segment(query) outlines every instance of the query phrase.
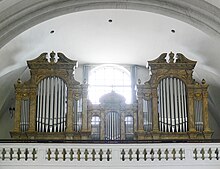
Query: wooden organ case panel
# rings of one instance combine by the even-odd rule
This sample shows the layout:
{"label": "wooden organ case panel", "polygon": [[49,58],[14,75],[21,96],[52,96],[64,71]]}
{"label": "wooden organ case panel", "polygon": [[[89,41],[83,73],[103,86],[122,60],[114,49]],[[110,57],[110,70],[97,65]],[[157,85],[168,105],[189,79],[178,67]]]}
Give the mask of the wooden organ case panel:
{"label": "wooden organ case panel", "polygon": [[[57,53],[51,52],[48,56],[47,52],[42,54],[37,58],[27,62],[31,75],[31,77],[29,81],[22,83],[20,79],[15,85],[16,93],[16,108],[14,129],[11,133],[12,138],[33,139],[82,139],[80,138],[86,139],[89,137],[90,133],[87,128],[87,84],[81,84],[74,79],[74,72],[77,65],[77,61],[71,60],[66,57],[61,53]],[[82,118],[82,114],[84,114],[84,118]],[[79,131],[82,133],[79,135]]]}
{"label": "wooden organ case panel", "polygon": [[201,84],[197,82],[192,78],[193,70],[196,64],[196,61],[192,61],[188,59],[183,55],[179,53],[175,55],[171,52],[169,55],[166,53],[161,54],[157,59],[147,62],[151,73],[151,79],[143,84],[139,81],[137,86],[138,110],[138,129],[136,133],[138,141],[140,139],[210,139],[213,132],[210,130],[208,122],[208,94],[207,90],[208,86],[203,78]]}

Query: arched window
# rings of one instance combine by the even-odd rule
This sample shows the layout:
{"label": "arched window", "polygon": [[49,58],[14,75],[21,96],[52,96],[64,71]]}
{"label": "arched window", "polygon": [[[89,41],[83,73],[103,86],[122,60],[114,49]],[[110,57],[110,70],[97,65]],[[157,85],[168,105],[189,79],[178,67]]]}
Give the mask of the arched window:
{"label": "arched window", "polygon": [[103,95],[112,91],[114,91],[119,94],[123,95],[126,99],[126,103],[131,103],[132,90],[131,87],[131,78],[130,73],[128,70],[121,66],[115,65],[102,65],[92,69],[89,73],[89,77],[88,81],[89,87],[88,92],[89,100],[94,104],[98,104],[99,102],[99,98]]}

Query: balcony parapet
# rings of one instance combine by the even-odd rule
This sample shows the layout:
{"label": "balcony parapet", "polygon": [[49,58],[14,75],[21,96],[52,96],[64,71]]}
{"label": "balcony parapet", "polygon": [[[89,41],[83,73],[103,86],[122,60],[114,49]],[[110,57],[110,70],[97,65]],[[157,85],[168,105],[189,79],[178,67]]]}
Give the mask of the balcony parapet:
{"label": "balcony parapet", "polygon": [[148,166],[161,166],[169,168],[174,168],[178,166],[183,166],[206,167],[215,169],[219,169],[220,165],[219,155],[220,147],[220,143],[144,143],[136,144],[138,143],[124,144],[108,144],[86,143],[21,143],[2,143],[0,145],[0,168],[4,169],[8,167],[17,169],[22,168],[27,168],[31,166],[35,167],[40,166],[44,168],[51,166],[59,166],[83,168],[90,167],[108,167],[113,168],[122,167],[133,168],[138,165],[140,168]]}

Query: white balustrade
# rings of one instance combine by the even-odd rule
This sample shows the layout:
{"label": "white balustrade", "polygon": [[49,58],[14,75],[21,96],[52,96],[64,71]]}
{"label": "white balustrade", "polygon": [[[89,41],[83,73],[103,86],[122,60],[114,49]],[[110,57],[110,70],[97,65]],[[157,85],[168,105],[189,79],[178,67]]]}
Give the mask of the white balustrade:
{"label": "white balustrade", "polygon": [[100,167],[105,168],[120,168],[124,167],[128,168],[141,167],[139,168],[152,167],[157,168],[161,167],[170,169],[178,167],[183,168],[204,169],[202,168],[213,169],[220,169],[220,161],[219,157],[220,143],[153,143],[131,144],[90,144],[68,143],[0,143],[0,169],[15,169],[36,168],[40,166],[42,168],[59,167],[63,166],[68,167],[85,168],[89,167],[94,168]]}

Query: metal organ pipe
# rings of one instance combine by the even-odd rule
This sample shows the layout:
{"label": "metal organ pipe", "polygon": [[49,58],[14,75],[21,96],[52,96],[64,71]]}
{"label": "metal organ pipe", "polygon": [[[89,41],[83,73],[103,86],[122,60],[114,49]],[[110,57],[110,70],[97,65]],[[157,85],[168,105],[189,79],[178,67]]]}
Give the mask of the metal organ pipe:
{"label": "metal organ pipe", "polygon": [[22,132],[26,132],[28,130],[29,124],[29,107],[30,109],[29,104],[29,99],[24,99],[26,100],[22,100],[21,107],[21,118],[20,127]]}
{"label": "metal organ pipe", "polygon": [[164,121],[163,119],[164,123],[163,125],[164,125],[163,129],[164,127],[164,132],[167,132],[168,130],[167,123],[168,125],[167,111],[167,105],[166,101],[167,103],[166,97],[166,93],[167,95],[166,90],[166,81],[164,78],[162,82],[163,84],[163,90],[162,88],[163,92],[163,95],[161,96],[163,99],[164,104],[162,105],[164,105],[163,109],[164,113]]}
{"label": "metal organ pipe", "polygon": [[[160,114],[159,118],[161,116],[160,120],[162,121],[158,123],[160,124],[160,130],[163,131],[164,131],[164,110],[163,99],[161,96],[159,100],[161,101],[159,101],[160,105],[160,109],[158,109],[160,112]],[[160,95],[162,95],[163,89],[162,91],[163,87],[163,83],[160,83],[159,94]]]}
{"label": "metal organ pipe", "polygon": [[58,102],[58,109],[57,107],[58,112],[57,121],[58,121],[57,126],[58,124],[58,130],[56,131],[61,132],[61,81],[58,80],[58,84],[57,82],[58,88],[58,99],[59,97]]}
{"label": "metal organ pipe", "polygon": [[171,122],[172,128],[171,126],[171,131],[174,132],[176,131],[176,127],[175,114],[174,110],[175,106],[174,108],[175,105],[173,97],[175,97],[173,95],[174,89],[173,84],[173,80],[171,77],[170,82],[170,100],[171,104],[170,102],[171,106],[170,104],[171,110]]}
{"label": "metal organ pipe", "polygon": [[[55,104],[54,105],[54,117],[53,121],[54,131],[58,131],[58,115],[57,104]],[[55,86],[54,91],[54,96],[55,94],[54,101],[57,103],[58,103],[58,91],[57,93],[58,89],[58,83],[57,78],[55,78],[55,82],[53,83],[55,83],[54,88]]]}
{"label": "metal organ pipe", "polygon": [[149,131],[153,130],[152,129],[152,101],[150,98],[147,102],[148,107],[149,121]]}
{"label": "metal organ pipe", "polygon": [[[36,128],[37,126],[37,131],[39,131],[40,125],[41,124],[40,121],[41,117],[40,112],[41,107],[39,107],[41,106],[37,107],[37,118],[36,119],[37,123]],[[40,88],[38,88],[37,97],[37,105],[40,105]]]}
{"label": "metal organ pipe", "polygon": [[111,111],[112,112],[108,112],[106,116],[105,132],[105,139],[108,140],[116,140],[120,139],[120,116],[117,112]]}
{"label": "metal organ pipe", "polygon": [[67,104],[66,100],[67,98],[67,87],[64,81],[61,79],[57,77],[47,77],[40,81],[38,85],[37,107],[37,124],[36,124],[38,133],[39,132],[60,132],[65,131],[66,122]]}
{"label": "metal organ pipe", "polygon": [[194,103],[195,117],[195,127],[197,131],[203,131],[203,127],[202,112],[202,100],[195,100]]}
{"label": "metal organ pipe", "polygon": [[159,121],[160,131],[167,132],[186,132],[187,130],[187,105],[186,88],[184,82],[177,78],[173,77],[167,77],[169,78],[162,79],[158,86],[158,97],[159,95],[158,101]]}
{"label": "metal organ pipe", "polygon": [[184,131],[183,130],[183,119],[181,111],[182,110],[181,107],[181,101],[180,90],[180,86],[179,79],[177,79],[177,87],[176,85],[177,89],[177,95],[178,109],[179,118],[180,124],[180,132]]}
{"label": "metal organ pipe", "polygon": [[176,116],[175,115],[176,128],[176,132],[179,132],[180,130],[180,122],[178,108],[178,103],[177,88],[177,84],[176,77],[173,82],[173,87],[174,91],[173,95],[174,101],[174,112]]}
{"label": "metal organ pipe", "polygon": [[39,111],[39,119],[38,117],[39,122],[37,122],[39,127],[37,130],[38,131],[42,131],[43,120],[42,122],[43,118],[43,110],[44,112],[43,107],[43,97],[44,99],[43,92],[43,81],[40,82],[40,89],[38,85],[38,88],[40,92],[38,96],[37,96],[39,99],[39,104],[37,104],[37,108]]}
{"label": "metal organ pipe", "polygon": [[186,87],[184,83],[182,83],[183,89],[183,100],[184,112],[185,122],[184,120],[185,128],[185,133],[187,131],[188,127],[188,122],[187,124],[188,120],[187,108],[186,95]]}
{"label": "metal organ pipe", "polygon": [[143,99],[143,105],[144,121],[144,129],[147,131],[151,131],[152,129],[152,111],[151,107],[152,107],[151,103],[152,103],[150,98],[147,100]]}

